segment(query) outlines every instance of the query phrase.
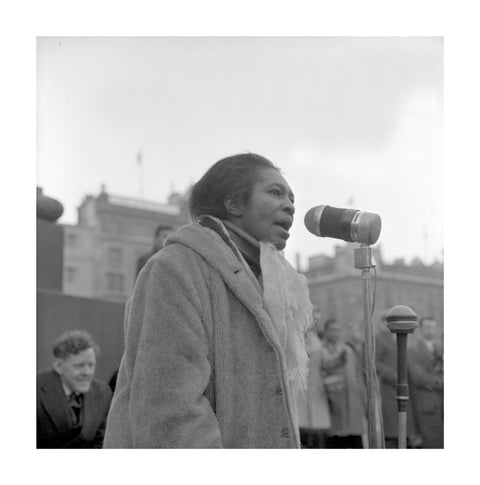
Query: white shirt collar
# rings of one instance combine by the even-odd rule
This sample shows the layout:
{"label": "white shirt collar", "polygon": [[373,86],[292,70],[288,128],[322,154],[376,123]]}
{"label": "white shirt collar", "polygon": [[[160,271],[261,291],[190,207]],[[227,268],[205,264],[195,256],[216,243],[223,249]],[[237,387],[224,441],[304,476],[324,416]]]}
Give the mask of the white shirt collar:
{"label": "white shirt collar", "polygon": [[434,350],[435,345],[433,340],[425,340],[425,344],[427,348],[430,352],[433,352]]}
{"label": "white shirt collar", "polygon": [[66,396],[69,397],[72,393],[72,392],[63,382],[62,380],[61,383],[63,389]]}

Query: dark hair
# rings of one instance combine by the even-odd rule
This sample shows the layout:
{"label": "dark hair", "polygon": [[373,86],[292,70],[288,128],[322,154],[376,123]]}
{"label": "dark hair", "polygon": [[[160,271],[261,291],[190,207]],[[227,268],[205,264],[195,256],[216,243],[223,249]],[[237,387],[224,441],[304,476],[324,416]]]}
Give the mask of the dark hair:
{"label": "dark hair", "polygon": [[70,355],[75,355],[92,347],[97,355],[99,351],[98,347],[95,343],[89,333],[83,330],[69,330],[60,335],[53,344],[53,355],[57,358],[64,359]]}
{"label": "dark hair", "polygon": [[246,153],[231,156],[220,160],[210,167],[198,182],[193,186],[189,201],[189,209],[193,219],[197,220],[200,215],[211,215],[222,219],[227,217],[227,212],[224,201],[227,197],[236,198],[244,202],[249,198],[259,169],[270,168],[280,171],[272,162],[264,157],[254,153]]}
{"label": "dark hair", "polygon": [[157,238],[160,233],[161,232],[167,230],[171,231],[173,229],[171,226],[163,225],[159,225],[156,229],[154,234]]}
{"label": "dark hair", "polygon": [[330,326],[334,324],[338,324],[338,320],[337,320],[334,318],[329,318],[324,324],[324,331]]}
{"label": "dark hair", "polygon": [[425,316],[421,318],[420,317],[419,324],[420,327],[423,326],[423,323],[428,320],[435,321],[436,323],[436,319],[432,316]]}

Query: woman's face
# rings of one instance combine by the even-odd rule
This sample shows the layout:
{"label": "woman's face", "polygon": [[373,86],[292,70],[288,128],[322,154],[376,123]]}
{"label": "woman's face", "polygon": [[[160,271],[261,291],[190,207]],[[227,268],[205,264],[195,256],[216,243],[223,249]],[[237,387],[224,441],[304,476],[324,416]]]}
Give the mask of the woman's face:
{"label": "woman's face", "polygon": [[249,198],[245,203],[237,202],[241,213],[232,222],[257,240],[266,240],[272,243],[280,250],[284,249],[289,235],[289,230],[293,222],[294,206],[294,195],[287,182],[277,170],[272,168],[262,168],[257,173],[256,181]]}
{"label": "woman's face", "polygon": [[326,329],[325,328],[324,336],[326,340],[330,342],[335,343],[339,342],[341,338],[341,329],[342,331],[340,324],[335,322],[336,323],[330,323]]}

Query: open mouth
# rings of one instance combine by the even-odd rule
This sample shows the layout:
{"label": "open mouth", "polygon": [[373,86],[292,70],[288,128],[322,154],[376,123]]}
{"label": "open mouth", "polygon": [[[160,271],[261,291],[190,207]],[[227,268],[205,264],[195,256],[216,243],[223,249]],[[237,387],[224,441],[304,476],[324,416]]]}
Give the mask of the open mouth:
{"label": "open mouth", "polygon": [[282,220],[275,222],[275,225],[277,225],[283,228],[284,230],[288,232],[292,225],[293,221],[289,219],[285,219],[283,220]]}
{"label": "open mouth", "polygon": [[275,221],[275,225],[281,228],[282,230],[279,235],[282,239],[286,240],[290,237],[289,230],[292,225],[293,221],[290,219],[284,219],[276,222]]}

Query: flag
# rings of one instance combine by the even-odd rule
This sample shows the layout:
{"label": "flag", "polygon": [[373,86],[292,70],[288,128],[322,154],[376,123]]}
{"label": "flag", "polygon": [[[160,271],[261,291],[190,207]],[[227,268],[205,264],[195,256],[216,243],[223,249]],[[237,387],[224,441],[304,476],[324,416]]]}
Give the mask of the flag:
{"label": "flag", "polygon": [[136,161],[138,165],[141,165],[142,163],[142,153],[143,152],[139,151],[136,157]]}

